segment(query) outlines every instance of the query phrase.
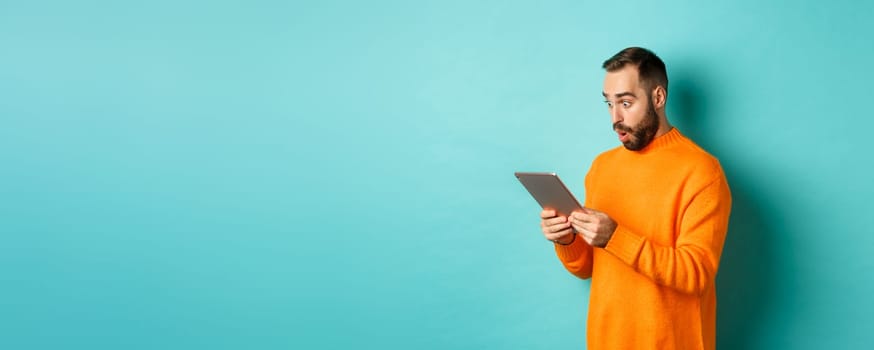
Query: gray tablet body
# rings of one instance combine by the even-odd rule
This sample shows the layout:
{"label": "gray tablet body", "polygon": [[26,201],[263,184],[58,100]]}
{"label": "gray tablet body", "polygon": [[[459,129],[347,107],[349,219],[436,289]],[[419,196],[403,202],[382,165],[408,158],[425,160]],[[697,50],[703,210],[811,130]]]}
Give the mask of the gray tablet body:
{"label": "gray tablet body", "polygon": [[543,209],[548,208],[555,209],[558,215],[567,216],[574,211],[583,208],[573,195],[555,173],[535,172],[516,172],[515,175],[522,184],[540,205]]}

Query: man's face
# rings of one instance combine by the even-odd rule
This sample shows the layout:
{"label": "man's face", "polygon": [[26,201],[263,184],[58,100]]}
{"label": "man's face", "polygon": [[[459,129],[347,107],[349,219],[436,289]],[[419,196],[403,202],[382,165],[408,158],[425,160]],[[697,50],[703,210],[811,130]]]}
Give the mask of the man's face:
{"label": "man's face", "polygon": [[652,102],[651,95],[639,81],[637,68],[631,65],[627,65],[621,69],[613,72],[607,72],[604,82],[603,94],[612,118],[613,128],[620,140],[627,149],[635,151],[643,149],[653,140],[659,127],[659,119]]}

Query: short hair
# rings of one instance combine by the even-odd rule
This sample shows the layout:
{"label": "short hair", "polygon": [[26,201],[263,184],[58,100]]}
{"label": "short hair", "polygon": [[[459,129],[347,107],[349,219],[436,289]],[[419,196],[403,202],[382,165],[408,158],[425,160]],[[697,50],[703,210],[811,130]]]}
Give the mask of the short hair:
{"label": "short hair", "polygon": [[637,67],[639,75],[639,81],[643,83],[647,90],[647,95],[656,85],[660,85],[665,89],[666,95],[668,88],[668,81],[665,64],[656,54],[647,49],[639,47],[629,47],[619,52],[604,62],[602,68],[609,72],[617,71],[623,68],[627,65],[632,64]]}

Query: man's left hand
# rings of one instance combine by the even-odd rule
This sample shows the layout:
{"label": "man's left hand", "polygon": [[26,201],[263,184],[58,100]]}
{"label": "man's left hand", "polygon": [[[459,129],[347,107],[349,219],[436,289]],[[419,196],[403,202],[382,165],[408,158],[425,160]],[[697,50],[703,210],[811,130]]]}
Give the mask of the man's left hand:
{"label": "man's left hand", "polygon": [[570,217],[571,224],[587,243],[594,247],[605,247],[612,236],[617,227],[617,223],[605,213],[589,208],[583,208],[579,211],[574,211]]}

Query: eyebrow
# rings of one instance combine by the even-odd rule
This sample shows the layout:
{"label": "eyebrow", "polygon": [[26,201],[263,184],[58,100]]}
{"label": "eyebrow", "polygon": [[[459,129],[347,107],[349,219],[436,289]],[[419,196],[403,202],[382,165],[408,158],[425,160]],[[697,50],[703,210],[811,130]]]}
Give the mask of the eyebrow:
{"label": "eyebrow", "polygon": [[[631,92],[619,92],[621,93],[614,94],[614,98],[619,98],[627,96],[630,96],[634,98],[637,98],[637,96]],[[604,92],[602,92],[602,95],[606,98],[609,96]]]}

